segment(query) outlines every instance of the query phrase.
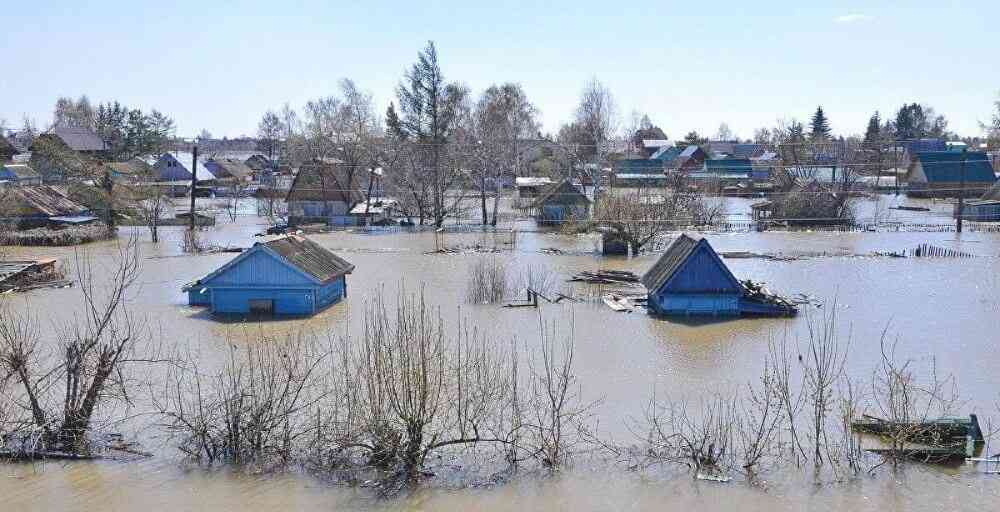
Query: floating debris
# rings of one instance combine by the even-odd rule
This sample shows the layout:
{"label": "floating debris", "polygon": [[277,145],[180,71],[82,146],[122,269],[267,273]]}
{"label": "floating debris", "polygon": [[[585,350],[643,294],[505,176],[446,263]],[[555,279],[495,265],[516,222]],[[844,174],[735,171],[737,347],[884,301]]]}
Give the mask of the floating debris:
{"label": "floating debris", "polygon": [[900,205],[902,206],[897,206],[889,207],[890,210],[917,211],[930,211],[930,208],[925,207],[913,206],[906,206]]}
{"label": "floating debris", "polygon": [[0,293],[9,293],[44,288],[60,288],[72,286],[72,282],[64,279],[64,275],[56,266],[57,259],[43,259],[41,260],[7,261],[0,261]]}
{"label": "floating debris", "polygon": [[578,273],[568,280],[568,282],[585,282],[593,284],[615,284],[636,285],[639,281],[639,276],[630,271],[599,270],[595,272],[586,271]]}
{"label": "floating debris", "polygon": [[615,311],[622,312],[631,312],[635,309],[628,298],[614,294],[606,294],[602,296],[602,301],[610,308]]}

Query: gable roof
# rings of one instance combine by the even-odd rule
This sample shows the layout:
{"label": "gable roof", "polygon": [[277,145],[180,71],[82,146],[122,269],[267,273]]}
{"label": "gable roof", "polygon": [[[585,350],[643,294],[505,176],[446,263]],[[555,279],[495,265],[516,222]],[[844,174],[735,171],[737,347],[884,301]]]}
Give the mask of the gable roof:
{"label": "gable roof", "polygon": [[[267,242],[259,242],[211,273],[193,283],[198,284],[205,283],[224,273],[255,253],[262,251],[286,263],[304,276],[318,284],[325,284],[341,276],[353,272],[355,266],[314,242],[304,237],[296,235],[289,235]],[[193,285],[186,285],[185,289]]]}
{"label": "gable roof", "polygon": [[667,146],[660,148],[650,156],[650,160],[660,160],[664,162],[668,162],[674,160],[684,150],[676,146]]}
{"label": "gable roof", "polygon": [[59,216],[74,216],[83,214],[88,211],[86,207],[70,199],[50,186],[38,185],[40,186],[15,187],[8,189],[2,200],[0,208],[6,216],[34,216],[38,215],[50,217]]}
{"label": "gable roof", "polygon": [[[159,171],[160,175],[160,179],[167,181],[183,181],[191,179],[191,175],[190,166],[193,159],[193,154],[189,152],[175,152],[162,154],[156,163],[156,167]],[[196,177],[197,181],[209,181],[216,178],[205,165],[206,159],[200,156],[197,162]],[[165,163],[172,160],[176,161],[179,166],[171,167],[166,167]]]}
{"label": "gable roof", "polygon": [[59,138],[74,151],[104,151],[108,149],[106,143],[94,132],[88,128],[82,127],[56,126],[49,131]]}
{"label": "gable roof", "polygon": [[683,233],[678,236],[654,265],[641,277],[640,282],[651,292],[657,290],[670,281],[673,276],[682,268],[684,264],[700,247],[704,247],[717,261],[729,280],[737,286],[742,288],[742,284],[731,273],[728,268],[721,260],[706,239],[699,237],[693,237]]}
{"label": "gable roof", "polygon": [[[956,183],[962,181],[963,170],[961,160],[964,153],[949,151],[917,153],[916,157],[920,164],[924,175],[929,183]],[[972,183],[994,183],[996,179],[988,156],[982,152],[965,152],[964,181]]]}
{"label": "gable roof", "polygon": [[234,178],[240,180],[244,180],[253,173],[253,170],[243,162],[237,159],[221,158],[213,158],[206,161],[206,167],[212,164],[211,170],[217,179]]}
{"label": "gable roof", "polygon": [[259,154],[255,154],[247,158],[244,163],[251,169],[257,171],[266,169],[270,168],[271,164],[270,160],[266,156]]}
{"label": "gable roof", "polygon": [[700,147],[696,145],[689,145],[683,149],[683,151],[677,156],[688,158],[693,156],[700,151]]}
{"label": "gable roof", "polygon": [[330,161],[313,161],[301,166],[287,195],[287,201],[340,201],[351,207],[357,203],[364,200],[364,196],[355,184],[349,183],[346,174],[337,163]]}
{"label": "gable roof", "polygon": [[154,169],[148,163],[138,158],[134,158],[127,161],[121,162],[108,162],[104,164],[104,167],[116,174],[124,176],[135,177],[152,177],[154,173]]}
{"label": "gable roof", "polygon": [[588,203],[591,202],[589,198],[574,186],[568,178],[547,187],[541,191],[533,204],[535,208],[547,203],[551,199],[555,199],[557,203],[568,203],[581,200],[581,198]]}

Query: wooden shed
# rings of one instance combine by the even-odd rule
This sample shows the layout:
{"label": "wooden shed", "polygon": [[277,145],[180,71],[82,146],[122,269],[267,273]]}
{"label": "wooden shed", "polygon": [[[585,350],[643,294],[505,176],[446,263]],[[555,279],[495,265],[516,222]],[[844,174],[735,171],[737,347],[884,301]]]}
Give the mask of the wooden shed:
{"label": "wooden shed", "polygon": [[182,290],[188,294],[189,305],[208,306],[213,313],[233,314],[266,313],[277,315],[311,315],[347,297],[346,276],[354,270],[354,266],[318,244],[301,236],[291,235],[263,243],[258,243],[209,275],[185,286]]}
{"label": "wooden shed", "polygon": [[541,224],[556,224],[567,221],[588,219],[591,200],[567,179],[551,185],[541,192],[532,205],[537,210],[536,221]]}
{"label": "wooden shed", "polygon": [[734,276],[706,239],[681,234],[654,265],[642,276],[641,282],[647,289],[648,309],[650,313],[662,315],[697,316],[738,316],[742,315],[781,316],[794,315],[797,311],[795,307],[758,289],[752,292]]}

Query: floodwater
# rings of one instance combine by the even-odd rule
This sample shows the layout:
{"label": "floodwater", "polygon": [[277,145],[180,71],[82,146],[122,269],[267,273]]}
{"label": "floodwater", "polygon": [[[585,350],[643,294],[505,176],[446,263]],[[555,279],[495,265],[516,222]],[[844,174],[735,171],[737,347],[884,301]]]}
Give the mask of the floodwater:
{"label": "floodwater", "polygon": [[[771,291],[815,297],[823,306],[804,306],[804,313],[793,319],[743,319],[700,325],[653,318],[641,313],[615,313],[597,301],[552,305],[543,303],[540,309],[465,304],[467,269],[481,253],[431,254],[437,244],[462,246],[503,244],[508,235],[446,234],[441,240],[432,233],[377,235],[341,232],[311,237],[355,264],[347,300],[311,318],[253,323],[222,321],[187,305],[180,286],[211,272],[234,254],[181,255],[180,228],[163,228],[161,244],[150,244],[146,230],[137,229],[144,257],[142,275],[131,306],[143,314],[162,343],[192,347],[208,362],[221,360],[229,343],[242,343],[248,329],[280,333],[302,329],[340,334],[359,331],[364,301],[381,285],[390,296],[401,286],[410,291],[422,290],[450,324],[465,316],[497,341],[537,339],[540,321],[554,321],[562,331],[575,330],[575,367],[585,399],[602,399],[595,412],[603,435],[628,442],[630,418],[639,418],[655,388],[656,394],[694,400],[712,391],[742,386],[758,378],[770,337],[804,337],[809,321],[835,309],[843,337],[851,336],[848,372],[857,379],[869,378],[880,356],[879,338],[884,330],[915,363],[954,376],[967,411],[1000,424],[1000,351],[995,349],[1000,339],[1000,234],[772,232],[706,235],[717,251],[821,255],[790,261],[727,259],[735,276],[766,282]],[[845,484],[803,485],[796,475],[773,473],[763,488],[737,483],[724,485],[693,481],[690,477],[637,473],[584,463],[554,478],[523,478],[493,489],[426,489],[398,500],[377,500],[370,491],[329,484],[304,475],[245,476],[222,470],[207,471],[183,465],[169,445],[147,427],[134,426],[157,457],[135,463],[106,462],[6,465],[0,478],[1,510],[303,510],[307,509],[482,510],[990,510],[1000,499],[1000,479],[967,466],[951,468],[913,466],[897,476],[887,473]],[[658,255],[609,259],[595,253],[595,237],[525,231],[518,234],[515,247],[498,255],[511,260],[512,270],[529,265],[548,267],[566,291],[579,294],[589,290],[562,282],[573,272],[610,268],[644,272]],[[45,332],[53,332],[70,319],[80,302],[76,289],[39,290],[8,298],[8,307],[36,316]],[[71,273],[77,255],[90,254],[98,269],[109,268],[116,244],[107,241],[80,248],[8,248],[8,257],[58,257]],[[247,215],[232,223],[220,214],[219,225],[203,233],[208,243],[248,247],[265,225],[262,219]],[[978,255],[971,259],[906,259],[863,256],[874,251],[902,251],[925,242]],[[945,219],[945,205],[936,204],[928,218]],[[737,210],[746,206],[738,200],[731,200]]]}

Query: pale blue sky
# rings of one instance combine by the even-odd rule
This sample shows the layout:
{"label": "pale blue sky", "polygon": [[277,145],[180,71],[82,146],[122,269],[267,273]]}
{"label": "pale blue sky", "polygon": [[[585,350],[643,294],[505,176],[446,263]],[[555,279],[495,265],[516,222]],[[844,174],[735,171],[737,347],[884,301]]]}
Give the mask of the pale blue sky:
{"label": "pale blue sky", "polygon": [[875,3],[850,0],[835,7],[804,6],[799,2],[551,2],[492,2],[484,6],[468,2],[195,1],[44,1],[8,2],[0,11],[3,70],[0,74],[0,117],[17,126],[24,113],[47,125],[56,96],[87,94],[96,102],[116,99],[131,106],[156,107],[175,118],[179,135],[194,135],[203,127],[217,136],[253,135],[262,112],[288,102],[297,107],[312,98],[335,93],[338,78],[349,77],[374,94],[380,109],[387,107],[399,78],[429,38],[436,42],[446,78],[465,82],[477,93],[494,82],[519,81],[542,113],[545,131],[554,131],[570,116],[583,83],[594,75],[615,93],[624,122],[633,109],[647,113],[675,139],[692,129],[711,135],[724,120],[741,138],[783,116],[805,119],[822,103],[836,133],[860,133],[875,108],[888,114],[904,102],[923,101],[948,117],[952,129],[967,135],[979,135],[978,121],[987,119],[1000,86],[996,21],[1000,16],[1000,1]]}

